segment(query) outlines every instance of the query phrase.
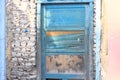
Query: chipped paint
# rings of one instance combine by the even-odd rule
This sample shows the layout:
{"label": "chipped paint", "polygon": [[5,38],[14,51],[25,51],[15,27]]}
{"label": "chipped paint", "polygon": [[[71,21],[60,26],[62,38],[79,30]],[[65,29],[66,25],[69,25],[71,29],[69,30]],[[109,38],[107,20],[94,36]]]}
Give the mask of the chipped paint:
{"label": "chipped paint", "polygon": [[46,69],[47,73],[63,73],[72,74],[75,73],[73,74],[78,73],[84,73],[84,57],[79,55],[56,55],[54,56],[47,56],[46,59]]}

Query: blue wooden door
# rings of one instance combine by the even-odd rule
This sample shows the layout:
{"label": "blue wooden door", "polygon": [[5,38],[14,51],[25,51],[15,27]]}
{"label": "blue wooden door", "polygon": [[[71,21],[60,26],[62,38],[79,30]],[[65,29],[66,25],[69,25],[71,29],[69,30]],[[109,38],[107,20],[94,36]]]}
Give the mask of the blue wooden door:
{"label": "blue wooden door", "polygon": [[88,40],[88,21],[88,5],[86,4],[73,4],[67,3],[65,4],[42,4],[42,80],[88,80],[88,49],[87,51],[88,46],[87,42]]}

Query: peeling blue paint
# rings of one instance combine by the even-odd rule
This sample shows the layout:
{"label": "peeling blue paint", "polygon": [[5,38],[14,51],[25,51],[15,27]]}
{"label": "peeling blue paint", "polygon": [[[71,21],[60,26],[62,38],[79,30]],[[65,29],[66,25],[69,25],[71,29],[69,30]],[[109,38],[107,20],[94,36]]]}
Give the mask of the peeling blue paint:
{"label": "peeling blue paint", "polygon": [[5,0],[1,0],[0,3],[0,80],[6,80],[6,55],[5,57],[6,53],[6,37],[5,39],[6,35],[5,29],[6,31],[5,22]]}
{"label": "peeling blue paint", "polygon": [[25,29],[24,31],[25,33],[29,32],[28,29]]}

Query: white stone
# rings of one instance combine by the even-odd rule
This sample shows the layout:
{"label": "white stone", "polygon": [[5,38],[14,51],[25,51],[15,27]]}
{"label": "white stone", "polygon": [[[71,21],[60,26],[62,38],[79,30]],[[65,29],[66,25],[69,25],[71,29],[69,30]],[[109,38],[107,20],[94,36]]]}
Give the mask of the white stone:
{"label": "white stone", "polygon": [[31,52],[34,52],[35,51],[35,47],[31,47]]}
{"label": "white stone", "polygon": [[35,41],[35,37],[33,36],[31,36],[30,39],[30,41],[34,42]]}
{"label": "white stone", "polygon": [[15,40],[15,45],[16,47],[20,46],[20,42],[16,41]]}
{"label": "white stone", "polygon": [[24,33],[22,33],[21,36],[26,36],[26,34]]}
{"label": "white stone", "polygon": [[22,2],[20,7],[19,8],[20,10],[25,11],[26,11],[28,4],[26,2]]}
{"label": "white stone", "polygon": [[31,63],[26,63],[26,66],[31,66],[33,64]]}
{"label": "white stone", "polygon": [[19,28],[16,29],[19,33],[21,29]]}
{"label": "white stone", "polygon": [[30,32],[31,35],[35,36],[36,34],[36,32]]}
{"label": "white stone", "polygon": [[35,58],[33,57],[34,58],[30,58],[29,61],[31,62],[35,62]]}
{"label": "white stone", "polygon": [[20,50],[20,48],[16,47],[13,48],[14,51],[19,52]]}
{"label": "white stone", "polygon": [[16,55],[17,57],[21,57],[21,53],[17,53]]}
{"label": "white stone", "polygon": [[16,36],[14,37],[19,37],[19,34],[17,33],[13,34]]}
{"label": "white stone", "polygon": [[30,39],[27,37],[22,37],[22,40],[27,41]]}
{"label": "white stone", "polygon": [[25,53],[26,52],[26,48],[22,48],[21,51],[21,52]]}
{"label": "white stone", "polygon": [[13,42],[12,45],[13,49],[15,46],[15,44]]}
{"label": "white stone", "polygon": [[31,79],[36,78],[36,75],[30,75],[29,78]]}
{"label": "white stone", "polygon": [[35,57],[36,54],[33,52],[29,55],[32,57]]}
{"label": "white stone", "polygon": [[21,46],[24,47],[26,46],[26,42],[24,40],[22,43],[21,41]]}
{"label": "white stone", "polygon": [[13,59],[12,57],[12,62],[17,62],[17,58],[15,56]]}
{"label": "white stone", "polygon": [[30,47],[31,47],[35,45],[35,42],[32,42],[28,41],[27,46]]}
{"label": "white stone", "polygon": [[22,53],[22,57],[28,57],[28,54],[26,53]]}
{"label": "white stone", "polygon": [[12,52],[12,57],[16,57],[17,53],[16,52]]}
{"label": "white stone", "polygon": [[32,65],[36,65],[36,62],[32,62]]}

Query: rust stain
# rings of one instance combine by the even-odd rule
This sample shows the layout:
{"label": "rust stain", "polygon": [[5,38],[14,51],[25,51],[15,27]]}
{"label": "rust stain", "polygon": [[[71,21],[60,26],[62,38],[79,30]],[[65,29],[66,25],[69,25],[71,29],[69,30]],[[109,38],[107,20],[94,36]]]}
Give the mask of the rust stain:
{"label": "rust stain", "polygon": [[47,31],[46,34],[48,36],[55,36],[67,34],[75,34],[84,33],[84,31]]}

